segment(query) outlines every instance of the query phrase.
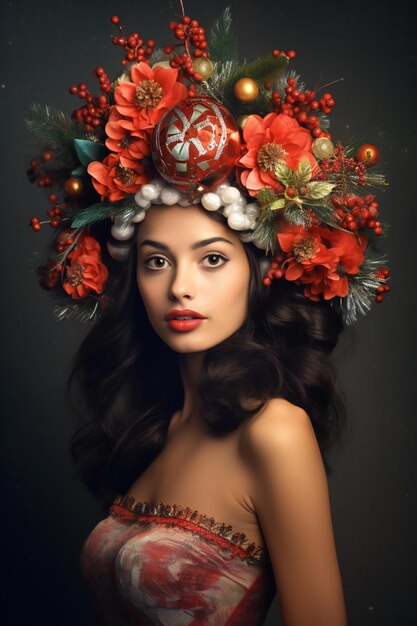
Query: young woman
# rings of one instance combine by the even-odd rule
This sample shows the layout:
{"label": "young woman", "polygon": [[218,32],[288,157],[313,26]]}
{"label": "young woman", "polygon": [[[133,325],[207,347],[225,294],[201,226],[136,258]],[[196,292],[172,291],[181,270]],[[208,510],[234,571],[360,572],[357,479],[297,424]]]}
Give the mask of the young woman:
{"label": "young woman", "polygon": [[75,368],[97,420],[76,436],[73,447],[88,486],[101,495],[117,494],[109,516],[96,527],[86,541],[82,556],[83,570],[95,598],[99,624],[261,624],[277,590],[285,626],[344,626],[347,620],[334,541],[325,469],[317,440],[325,449],[343,414],[329,357],[343,325],[328,303],[309,302],[291,283],[277,281],[267,290],[262,283],[262,254],[252,243],[244,244],[222,216],[198,206],[153,206],[137,229],[131,251],[126,288],[116,310],[98,323],[82,345]]}
{"label": "young woman", "polygon": [[[125,49],[124,71],[112,84],[101,66],[96,69],[102,95],[94,98],[83,82],[69,90],[87,102],[68,117],[35,105],[27,122],[36,133],[47,133],[40,160],[32,160],[30,175],[40,186],[61,185],[65,194],[62,203],[56,194],[49,195],[51,224],[55,229],[64,216],[72,225],[58,234],[53,258],[42,270],[41,284],[71,301],[60,306],[57,316],[99,317],[79,351],[68,383],[79,382],[86,420],[72,439],[72,451],[81,479],[110,511],[86,539],[81,556],[83,572],[96,604],[97,626],[260,626],[276,592],[285,626],[346,626],[347,619],[333,533],[326,474],[329,469],[325,451],[336,441],[344,421],[344,405],[336,386],[332,354],[343,327],[383,299],[389,272],[376,241],[383,232],[374,195],[361,193],[366,183],[385,185],[382,175],[367,172],[378,161],[378,148],[366,143],[355,152],[331,141],[328,117],[334,104],[332,94],[307,89],[288,65],[296,52],[278,50],[251,63],[239,64],[228,8],[213,28],[207,45],[204,27],[186,14],[169,26],[176,41],[153,53],[154,41],[127,34],[117,15],[111,18],[121,33],[112,42]],[[32,229],[42,228],[38,218],[32,218]]]}

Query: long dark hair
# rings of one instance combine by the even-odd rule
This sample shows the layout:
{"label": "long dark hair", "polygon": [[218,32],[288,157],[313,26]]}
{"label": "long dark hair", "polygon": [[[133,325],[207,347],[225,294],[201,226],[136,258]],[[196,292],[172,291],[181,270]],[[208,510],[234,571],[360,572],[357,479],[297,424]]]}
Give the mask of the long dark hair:
{"label": "long dark hair", "polygon": [[[165,443],[169,422],[174,412],[183,405],[184,395],[177,354],[163,342],[152,328],[138,290],[136,280],[136,246],[133,242],[128,259],[115,284],[116,300],[114,306],[106,311],[86,336],[74,358],[67,385],[70,403],[82,420],[71,440],[71,451],[77,473],[90,490],[107,507],[116,494],[123,494],[160,452]],[[337,389],[335,367],[332,354],[344,325],[340,315],[327,301],[314,302],[304,297],[301,288],[284,279],[274,280],[269,287],[263,286],[260,260],[264,253],[250,243],[243,244],[250,264],[249,313],[243,325],[231,336],[206,352],[197,387],[204,411],[203,417],[216,437],[231,432],[261,409],[269,399],[281,397],[304,409],[310,417],[320,448],[326,472],[330,474],[331,468],[325,453],[339,439],[346,416],[344,395]],[[207,216],[228,225],[223,215],[200,208]],[[77,381],[80,394],[73,386]]]}

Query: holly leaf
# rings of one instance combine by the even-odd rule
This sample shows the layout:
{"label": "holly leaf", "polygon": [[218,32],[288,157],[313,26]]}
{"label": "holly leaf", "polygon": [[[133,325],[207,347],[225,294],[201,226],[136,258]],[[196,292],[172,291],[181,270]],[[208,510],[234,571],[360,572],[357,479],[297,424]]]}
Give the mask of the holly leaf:
{"label": "holly leaf", "polygon": [[282,209],[285,205],[285,200],[283,199],[278,199],[274,201],[269,207],[270,210],[277,210]]}
{"label": "holly leaf", "polygon": [[74,139],[73,143],[78,157],[82,165],[87,166],[90,162],[95,161],[102,161],[108,153],[107,149],[104,144],[94,141],[86,139]]}
{"label": "holly leaf", "polygon": [[294,177],[294,173],[292,169],[288,167],[284,161],[278,161],[274,168],[275,174],[277,178],[280,182],[286,186],[289,186],[293,181]]}
{"label": "holly leaf", "polygon": [[306,195],[309,199],[320,199],[325,197],[329,195],[332,190],[335,186],[334,184],[318,181],[320,182],[312,182],[307,185],[308,191]]}
{"label": "holly leaf", "polygon": [[312,171],[310,163],[307,157],[300,162],[298,166],[297,175],[298,185],[301,186],[305,185],[312,177]]}

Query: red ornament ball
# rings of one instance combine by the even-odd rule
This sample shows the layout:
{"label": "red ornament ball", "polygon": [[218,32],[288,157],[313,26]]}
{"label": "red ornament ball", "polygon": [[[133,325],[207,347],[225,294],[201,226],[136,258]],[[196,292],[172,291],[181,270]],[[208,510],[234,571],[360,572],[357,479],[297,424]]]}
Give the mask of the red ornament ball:
{"label": "red ornament ball", "polygon": [[368,167],[372,167],[378,162],[380,157],[380,153],[377,147],[371,144],[362,144],[357,151],[356,156],[357,160],[362,163]]}
{"label": "red ornament ball", "polygon": [[227,178],[234,166],[236,158],[240,155],[240,135],[236,122],[228,110],[216,100],[200,96],[187,99],[167,112],[155,128],[152,147],[152,155],[155,166],[160,175],[177,189],[188,192],[206,192],[217,186]]}

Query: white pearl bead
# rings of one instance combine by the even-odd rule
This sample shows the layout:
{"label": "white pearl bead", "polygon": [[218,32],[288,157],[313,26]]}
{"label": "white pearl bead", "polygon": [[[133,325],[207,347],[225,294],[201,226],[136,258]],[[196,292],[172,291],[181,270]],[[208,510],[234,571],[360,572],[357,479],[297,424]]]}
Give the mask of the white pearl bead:
{"label": "white pearl bead", "polygon": [[180,199],[178,200],[178,204],[181,206],[186,207],[192,205],[193,201],[186,196],[187,195],[181,195]]}
{"label": "white pearl bead", "polygon": [[232,213],[237,212],[241,213],[243,216],[243,211],[241,206],[237,203],[234,203],[226,205],[223,210],[223,214],[227,217],[229,217]]}
{"label": "white pearl bead", "polygon": [[152,180],[150,184],[154,185],[158,190],[158,195],[166,185],[166,181],[165,181],[161,178],[156,178]]}
{"label": "white pearl bead", "polygon": [[260,210],[258,205],[254,203],[251,203],[246,205],[245,210],[246,215],[250,218],[256,220],[260,214]]}
{"label": "white pearl bead", "polygon": [[148,201],[152,201],[156,199],[157,198],[159,194],[159,190],[157,186],[151,183],[150,184],[146,184],[142,186],[141,190],[141,195],[144,199]]}
{"label": "white pearl bead", "polygon": [[228,218],[228,226],[234,230],[245,230],[247,227],[246,222],[246,218],[242,213],[238,212],[233,212]]}
{"label": "white pearl bead", "polygon": [[127,260],[129,254],[130,246],[124,246],[122,247],[116,246],[110,242],[107,242],[107,250],[114,260],[119,261],[123,261]]}
{"label": "white pearl bead", "polygon": [[144,209],[146,209],[150,207],[151,203],[148,199],[147,201],[142,195],[140,190],[135,195],[134,197],[135,203],[139,206]]}
{"label": "white pearl bead", "polygon": [[123,241],[124,240],[130,239],[133,235],[135,230],[133,226],[129,224],[124,225],[126,226],[119,226],[113,225],[111,229],[111,233],[115,239]]}
{"label": "white pearl bead", "polygon": [[177,204],[180,198],[180,192],[174,188],[166,187],[161,191],[161,200],[163,204],[168,205],[172,205]]}
{"label": "white pearl bead", "polygon": [[224,204],[230,204],[234,202],[238,202],[240,197],[240,192],[237,188],[233,187],[229,187],[223,191],[221,195],[221,199]]}
{"label": "white pearl bead", "polygon": [[210,193],[208,193],[204,194],[201,199],[201,202],[204,208],[210,211],[215,211],[219,209],[221,205],[221,200],[219,196],[217,194],[208,192]]}
{"label": "white pearl bead", "polygon": [[219,195],[220,195],[220,197],[224,190],[230,188],[230,184],[226,182],[225,182],[216,187],[214,191],[214,192]]}
{"label": "white pearl bead", "polygon": [[146,211],[145,210],[141,210],[132,218],[132,222],[134,223],[138,223],[142,222],[145,218],[146,214]]}

